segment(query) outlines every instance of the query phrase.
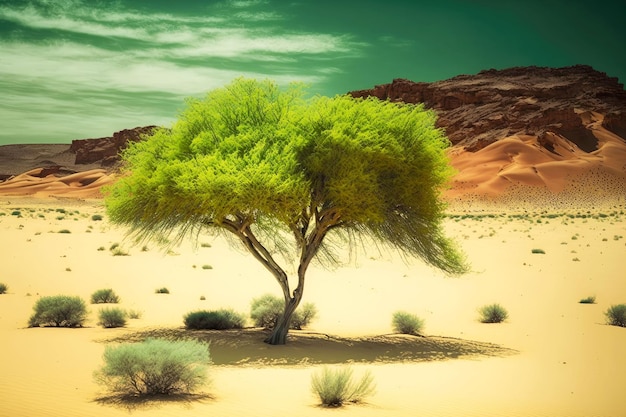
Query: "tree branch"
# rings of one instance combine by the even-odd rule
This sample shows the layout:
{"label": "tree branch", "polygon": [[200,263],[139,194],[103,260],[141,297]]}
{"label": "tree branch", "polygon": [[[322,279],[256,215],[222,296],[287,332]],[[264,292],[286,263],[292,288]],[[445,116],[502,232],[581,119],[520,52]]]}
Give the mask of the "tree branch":
{"label": "tree branch", "polygon": [[274,259],[267,249],[260,243],[250,228],[251,222],[245,220],[244,218],[240,217],[240,221],[236,222],[226,219],[222,220],[222,227],[234,234],[240,239],[246,248],[267,270],[271,272],[280,285],[286,300],[290,297],[290,292],[288,279],[286,273]]}

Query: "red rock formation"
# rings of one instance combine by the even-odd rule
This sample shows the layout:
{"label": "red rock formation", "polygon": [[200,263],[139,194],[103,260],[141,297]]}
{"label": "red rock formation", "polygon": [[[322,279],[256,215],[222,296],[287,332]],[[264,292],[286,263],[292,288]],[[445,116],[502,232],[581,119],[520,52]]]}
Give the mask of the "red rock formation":
{"label": "red rock formation", "polygon": [[561,68],[519,67],[502,70],[486,70],[474,75],[461,75],[447,80],[430,83],[414,82],[403,79],[396,79],[390,84],[379,85],[369,90],[354,91],[349,94],[355,97],[374,96],[384,100],[399,101],[410,103],[422,103],[428,108],[436,110],[438,114],[438,126],[444,129],[453,144],[463,146],[466,150],[474,152],[498,140],[514,135],[541,135],[549,131],[566,137],[584,151],[591,152],[597,149],[597,140],[581,120],[580,111],[593,111],[608,115],[602,126],[622,137],[626,137],[626,92],[618,80],[584,65]]}
{"label": "red rock formation", "polygon": [[75,164],[88,164],[100,162],[102,166],[110,166],[115,164],[119,159],[119,152],[124,149],[129,141],[135,142],[141,140],[144,135],[149,135],[157,126],[148,126],[144,127],[138,127],[115,132],[112,137],[106,137],[102,138],[73,140],[69,150],[76,154]]}

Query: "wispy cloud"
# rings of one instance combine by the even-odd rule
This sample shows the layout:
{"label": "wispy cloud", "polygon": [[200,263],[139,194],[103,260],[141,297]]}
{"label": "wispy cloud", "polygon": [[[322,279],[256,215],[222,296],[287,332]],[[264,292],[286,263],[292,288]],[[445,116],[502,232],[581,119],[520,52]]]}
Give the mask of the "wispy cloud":
{"label": "wispy cloud", "polygon": [[[48,132],[67,131],[66,127],[55,129],[49,127],[71,119],[73,124],[83,126],[87,118],[93,123],[105,124],[110,129],[124,128],[120,122],[133,124],[126,118],[149,119],[153,115],[154,123],[162,121],[165,107],[176,117],[174,103],[182,103],[183,97],[202,94],[239,76],[273,79],[282,84],[296,80],[315,85],[337,70],[336,64],[329,65],[334,59],[347,59],[358,54],[363,47],[346,35],[303,32],[289,29],[284,17],[271,10],[263,11],[264,1],[227,1],[203,14],[150,13],[123,7],[123,2],[116,2],[117,7],[95,5],[77,0],[38,0],[15,5],[0,5],[0,19],[11,23],[17,29],[0,39],[0,87],[3,93],[0,102],[0,119],[12,121],[0,135],[0,144],[23,130],[37,130],[34,124],[48,124]],[[165,101],[152,103],[135,98],[158,95],[168,97]],[[30,120],[23,115],[35,111],[38,115]],[[302,58],[307,60],[307,66],[299,65]]]}
{"label": "wispy cloud", "polygon": [[87,9],[82,5],[77,4],[75,8],[68,10],[64,7],[46,10],[30,4],[22,8],[11,8],[7,6],[0,6],[0,18],[16,23],[26,28],[35,29],[45,29],[108,38],[117,37],[148,42],[179,43],[196,40],[193,30],[195,25],[213,25],[223,23],[225,19],[213,17],[190,17],[161,14],[152,15],[135,12],[117,11],[102,9]]}

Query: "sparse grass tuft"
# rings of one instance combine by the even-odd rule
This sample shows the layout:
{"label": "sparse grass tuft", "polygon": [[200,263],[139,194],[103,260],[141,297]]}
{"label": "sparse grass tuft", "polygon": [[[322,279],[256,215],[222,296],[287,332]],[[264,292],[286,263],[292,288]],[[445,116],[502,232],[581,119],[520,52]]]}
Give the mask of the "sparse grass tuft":
{"label": "sparse grass tuft", "polygon": [[160,294],[169,294],[170,292],[167,287],[163,287],[155,290],[155,293]]}
{"label": "sparse grass tuft", "polygon": [[119,297],[113,290],[109,288],[110,289],[101,289],[94,292],[91,296],[91,304],[106,303],[119,303],[120,301]]}
{"label": "sparse grass tuft", "polygon": [[245,316],[230,309],[220,309],[222,310],[210,311],[205,310],[190,312],[184,316],[184,323],[187,330],[200,330],[205,329],[216,330],[239,329],[243,328],[245,324]]}
{"label": "sparse grass tuft", "polygon": [[0,283],[0,294],[6,294],[7,290],[8,290],[8,286],[4,283]]}
{"label": "sparse grass tuft", "polygon": [[202,266],[202,269],[207,270],[213,269],[214,268],[210,265],[205,264],[205,265]]}
{"label": "sparse grass tuft", "polygon": [[103,216],[99,214],[95,214],[91,216],[91,220],[96,221],[101,221],[103,220]]}
{"label": "sparse grass tuft", "polygon": [[595,304],[596,300],[596,297],[594,296],[587,296],[589,297],[582,298],[579,302],[579,303],[584,304]]}
{"label": "sparse grass tuft", "polygon": [[115,249],[111,250],[113,256],[129,256],[129,253],[124,250],[120,247],[116,247]]}
{"label": "sparse grass tuft", "polygon": [[72,232],[68,229],[62,229],[57,232],[59,233],[65,234],[69,234]]}
{"label": "sparse grass tuft", "polygon": [[484,306],[479,309],[480,317],[480,321],[483,323],[500,323],[508,318],[508,313],[505,308],[498,304],[493,304]]}
{"label": "sparse grass tuft", "polygon": [[115,307],[117,308],[104,308],[100,310],[99,315],[99,320],[98,324],[105,328],[111,328],[124,327],[126,324],[126,313],[122,309]]}
{"label": "sparse grass tuft", "polygon": [[328,367],[323,367],[320,371],[313,373],[311,380],[311,388],[314,394],[318,396],[323,406],[332,407],[339,407],[346,403],[357,403],[362,402],[364,398],[374,393],[375,387],[372,376],[370,372],[366,372],[358,382],[353,379],[353,369],[346,367],[333,369]]}
{"label": "sparse grass tuft", "polygon": [[394,332],[405,334],[415,335],[419,335],[424,325],[424,321],[415,315],[402,311],[398,311],[393,314],[392,321],[392,327]]}
{"label": "sparse grass tuft", "polygon": [[607,324],[615,326],[626,327],[626,304],[616,304],[618,305],[613,305],[605,312],[606,320]]}
{"label": "sparse grass tuft", "polygon": [[130,319],[140,319],[142,316],[142,312],[138,310],[131,309],[127,309],[129,310],[126,310],[126,316]]}
{"label": "sparse grass tuft", "polygon": [[534,254],[545,254],[545,251],[542,249],[533,249],[530,251]]}

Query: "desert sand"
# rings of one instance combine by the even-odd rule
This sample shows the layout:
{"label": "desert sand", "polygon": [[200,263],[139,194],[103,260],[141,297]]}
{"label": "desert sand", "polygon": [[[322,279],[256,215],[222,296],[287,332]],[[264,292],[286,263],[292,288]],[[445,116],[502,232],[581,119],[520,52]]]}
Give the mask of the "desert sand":
{"label": "desert sand", "polygon": [[[472,272],[452,279],[416,260],[407,260],[369,245],[353,253],[344,253],[345,264],[330,271],[316,264],[310,268],[303,301],[316,303],[319,317],[304,331],[292,331],[289,345],[275,347],[262,344],[262,330],[254,329],[226,333],[204,332],[196,335],[212,342],[211,384],[202,391],[207,395],[183,399],[127,403],[107,400],[107,390],[96,384],[91,375],[100,365],[106,344],[137,340],[146,335],[181,334],[183,315],[191,310],[229,308],[248,313],[250,300],[265,293],[280,294],[272,277],[250,256],[217,237],[201,236],[196,247],[187,241],[165,252],[151,243],[135,245],[125,237],[125,231],[108,223],[102,200],[37,196],[4,196],[0,198],[0,236],[3,244],[0,280],[10,288],[0,299],[0,416],[261,416],[290,415],[319,417],[337,413],[348,416],[623,416],[626,405],[622,391],[626,383],[626,329],[605,324],[604,312],[611,304],[626,303],[626,283],[623,266],[626,249],[626,206],[613,202],[587,209],[553,210],[541,207],[531,212],[524,208],[452,205],[445,221],[446,232],[457,240],[472,266]],[[96,325],[98,305],[89,305],[90,315],[86,327],[77,329],[25,328],[35,302],[41,296],[62,294],[82,296],[87,302],[92,292],[111,287],[121,298],[120,308],[140,310],[143,316],[123,328],[104,329]],[[309,388],[311,374],[325,364],[352,363],[356,373],[371,370],[378,389],[364,404],[349,405],[338,410],[321,408]],[[425,338],[391,334],[391,315],[401,309],[425,319]],[[498,325],[478,322],[478,307],[498,302],[509,311],[509,320]],[[114,256],[108,248],[117,242],[129,256]],[[596,304],[579,304],[581,298],[596,295]],[[155,294],[155,288],[168,287],[171,294]],[[94,213],[104,216],[102,220],[92,220]],[[533,254],[532,249],[542,249],[546,254]]]}
{"label": "desert sand", "polygon": [[[314,302],[319,312],[317,319],[304,331],[292,331],[288,346],[263,345],[263,330],[250,328],[239,331],[190,333],[210,342],[214,364],[210,370],[212,383],[197,397],[131,403],[112,400],[91,376],[101,365],[104,346],[154,336],[170,337],[191,334],[182,328],[182,316],[192,310],[230,308],[246,314],[252,299],[266,293],[281,294],[272,276],[248,254],[213,236],[200,236],[198,246],[189,242],[164,250],[153,244],[136,244],[107,220],[100,187],[115,180],[115,174],[93,166],[62,177],[36,167],[43,161],[65,166],[66,153],[42,145],[29,159],[14,158],[12,147],[4,148],[7,172],[25,172],[0,183],[0,238],[3,244],[0,281],[10,288],[0,299],[0,416],[206,416],[272,416],[283,414],[320,417],[332,413],[354,416],[623,416],[626,405],[622,391],[626,383],[626,329],[607,325],[603,314],[609,306],[626,302],[626,283],[623,265],[626,252],[626,145],[599,125],[599,115],[589,113],[588,121],[600,143],[597,151],[586,154],[562,137],[551,138],[558,153],[546,151],[535,136],[512,136],[471,154],[451,149],[451,164],[459,171],[445,197],[450,203],[445,223],[447,234],[457,240],[473,269],[462,277],[450,278],[414,259],[406,259],[367,244],[355,251],[340,254],[346,263],[331,270],[313,264],[308,273],[304,302]],[[112,288],[121,298],[120,308],[142,311],[142,318],[130,321],[125,328],[103,329],[96,324],[100,305],[91,305],[87,326],[79,329],[25,328],[37,298],[56,294],[77,295],[87,300],[100,288]],[[309,389],[311,374],[322,366],[351,363],[357,373],[370,370],[378,389],[365,403],[334,410],[322,409]],[[424,338],[392,334],[391,316],[400,309],[425,319]],[[483,324],[478,321],[478,307],[497,302],[508,310],[510,319],[500,324]],[[109,247],[117,243],[128,256],[114,256]],[[596,304],[579,304],[580,299],[595,295]],[[171,294],[154,294],[159,287],[167,287]]]}

